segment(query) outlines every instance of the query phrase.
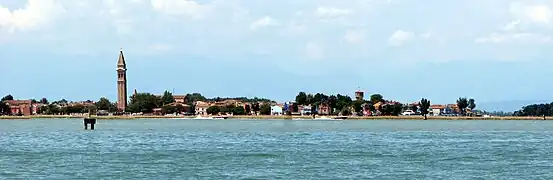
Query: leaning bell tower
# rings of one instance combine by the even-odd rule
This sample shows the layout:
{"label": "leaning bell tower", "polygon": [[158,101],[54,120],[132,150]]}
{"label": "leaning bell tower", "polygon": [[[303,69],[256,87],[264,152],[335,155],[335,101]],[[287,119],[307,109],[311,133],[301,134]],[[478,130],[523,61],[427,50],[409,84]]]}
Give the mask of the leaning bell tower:
{"label": "leaning bell tower", "polygon": [[117,89],[118,93],[117,94],[118,98],[117,103],[117,109],[120,111],[124,112],[127,106],[127,82],[126,73],[127,69],[126,68],[126,64],[123,53],[123,51],[121,48],[120,52],[117,65]]}

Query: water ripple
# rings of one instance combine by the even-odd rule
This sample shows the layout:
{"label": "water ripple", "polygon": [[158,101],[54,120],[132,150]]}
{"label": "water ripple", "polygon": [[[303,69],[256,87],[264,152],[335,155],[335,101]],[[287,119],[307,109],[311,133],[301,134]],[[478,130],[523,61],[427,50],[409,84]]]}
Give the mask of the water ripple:
{"label": "water ripple", "polygon": [[0,179],[551,179],[553,175],[553,122],[489,121],[352,121],[330,122],[292,121],[224,121],[159,120],[113,121],[100,121],[95,131],[83,131],[79,120],[64,120],[0,121]]}

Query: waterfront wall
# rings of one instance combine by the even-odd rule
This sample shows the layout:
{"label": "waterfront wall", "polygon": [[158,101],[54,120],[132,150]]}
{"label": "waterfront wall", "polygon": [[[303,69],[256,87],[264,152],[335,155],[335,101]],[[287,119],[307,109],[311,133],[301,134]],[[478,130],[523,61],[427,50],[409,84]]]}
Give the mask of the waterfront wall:
{"label": "waterfront wall", "polygon": [[[428,116],[428,120],[543,120],[543,117],[517,117],[513,116],[505,117],[477,117],[447,116]],[[91,116],[98,119],[109,120],[109,119],[118,120],[146,119],[168,119],[175,118],[192,119],[196,117],[192,116],[174,116],[176,117],[168,116],[102,116]],[[85,116],[56,115],[37,115],[35,116],[0,116],[0,119],[8,120],[27,119],[78,119],[85,118]],[[421,120],[424,118],[421,116],[350,116],[347,120]],[[227,119],[239,119],[262,120],[271,120],[269,119],[283,120],[290,119],[288,120],[297,119],[312,119],[312,116],[231,116]],[[551,117],[546,117],[546,120],[553,120],[553,116],[549,116]],[[334,117],[332,116],[326,116],[329,117]]]}

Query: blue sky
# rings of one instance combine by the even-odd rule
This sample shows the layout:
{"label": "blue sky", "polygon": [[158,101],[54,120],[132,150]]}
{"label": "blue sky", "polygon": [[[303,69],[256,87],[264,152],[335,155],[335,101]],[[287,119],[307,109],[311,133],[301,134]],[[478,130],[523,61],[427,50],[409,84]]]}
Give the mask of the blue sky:
{"label": "blue sky", "polygon": [[39,98],[80,100],[97,99],[103,96],[116,100],[116,65],[119,49],[123,47],[128,65],[129,94],[134,89],[155,93],[174,89],[176,94],[199,92],[207,96],[256,96],[272,98],[280,101],[293,99],[298,91],[351,94],[359,87],[368,93],[382,93],[386,98],[406,102],[426,97],[435,103],[451,103],[461,96],[473,97],[479,102],[510,100],[553,100],[553,84],[548,81],[553,72],[553,1],[494,0],[306,0],[28,0],[0,0],[0,69],[4,77],[0,90],[0,94],[12,94],[17,98]]}

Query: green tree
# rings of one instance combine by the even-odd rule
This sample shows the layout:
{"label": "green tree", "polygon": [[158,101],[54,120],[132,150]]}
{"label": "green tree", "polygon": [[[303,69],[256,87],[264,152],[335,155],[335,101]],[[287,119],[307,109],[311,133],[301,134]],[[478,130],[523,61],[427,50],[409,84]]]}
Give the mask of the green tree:
{"label": "green tree", "polygon": [[299,92],[299,93],[296,97],[295,99],[297,104],[298,103],[299,105],[303,105],[307,104],[307,98],[308,98],[306,93],[304,92]]}
{"label": "green tree", "polygon": [[110,112],[115,112],[116,110],[116,106],[107,99],[108,98],[102,97],[95,104],[97,109],[100,110],[104,110]]}
{"label": "green tree", "polygon": [[468,103],[468,107],[472,112],[476,107],[475,100],[471,98],[472,99],[469,99]]}
{"label": "green tree", "polygon": [[49,104],[47,107],[46,112],[46,114],[55,115],[53,114],[58,114],[62,113],[61,111],[61,107],[60,109],[57,105],[53,104]]}
{"label": "green tree", "polygon": [[236,106],[238,107],[234,107],[232,110],[233,114],[236,115],[245,115],[246,113],[246,112],[243,106]]}
{"label": "green tree", "polygon": [[388,116],[393,115],[394,111],[394,106],[390,104],[383,104],[385,105],[381,105],[379,111],[383,114],[381,115],[385,115]]}
{"label": "green tree", "polygon": [[165,114],[172,114],[177,112],[178,111],[176,107],[177,106],[165,105],[161,107],[162,113]]}
{"label": "green tree", "polygon": [[316,93],[311,99],[311,104],[315,104],[319,105],[325,103],[327,103],[328,102],[329,96],[326,95],[322,93]]}
{"label": "green tree", "polygon": [[336,104],[336,108],[339,109],[349,108],[352,104],[353,101],[352,101],[351,97],[350,97],[346,95],[346,96],[339,94],[336,95],[337,100]]}
{"label": "green tree", "polygon": [[40,101],[41,104],[49,104],[49,102],[46,98],[42,98]]}
{"label": "green tree", "polygon": [[246,104],[244,110],[245,108],[245,113],[249,115],[251,112],[251,108],[249,104]]}
{"label": "green tree", "polygon": [[196,114],[196,110],[195,109],[196,105],[193,103],[189,104],[190,108],[189,106],[188,113],[191,114]]}
{"label": "green tree", "polygon": [[342,111],[341,109],[341,114],[344,116],[348,116],[352,114],[350,108],[346,107],[343,107]]}
{"label": "green tree", "polygon": [[31,99],[31,102],[32,104],[36,104],[38,101],[35,99]]}
{"label": "green tree", "polygon": [[131,101],[129,106],[129,110],[136,113],[140,112],[145,113],[152,113],[154,109],[159,107],[158,103],[159,99],[154,95],[149,93],[139,93],[131,97]]}
{"label": "green tree", "polygon": [[175,102],[175,100],[172,94],[173,93],[168,92],[170,91],[165,91],[162,97],[161,98],[161,105],[165,105],[170,104],[174,102]]}
{"label": "green tree", "polygon": [[51,107],[49,106],[55,106],[53,105],[47,105],[39,107],[39,114],[46,114],[50,115],[55,114],[50,111]]}
{"label": "green tree", "polygon": [[225,106],[221,107],[218,108],[220,108],[220,112],[223,113],[227,114],[228,113],[233,113],[234,115],[234,111],[236,107],[236,106],[232,104],[230,105]]}
{"label": "green tree", "polygon": [[179,114],[184,112],[185,111],[185,107],[183,105],[179,104],[175,105],[176,112],[179,113]]}
{"label": "green tree", "polygon": [[9,94],[5,96],[0,100],[1,101],[3,101],[14,100],[13,96]]}
{"label": "green tree", "polygon": [[398,116],[403,111],[404,107],[404,105],[400,103],[395,103],[394,105],[393,103],[393,108],[392,115],[394,116]]}
{"label": "green tree", "polygon": [[466,111],[466,109],[469,105],[467,98],[463,97],[462,97],[457,100],[457,105],[460,111],[461,115],[465,115]]}
{"label": "green tree", "polygon": [[64,114],[68,114],[83,113],[87,113],[88,111],[87,107],[81,104],[74,104],[76,105],[66,106],[61,109],[61,112]]}
{"label": "green tree", "polygon": [[363,111],[363,107],[364,101],[362,100],[355,100],[353,103],[353,107],[356,113],[358,113],[358,114],[362,112]]}
{"label": "green tree", "polygon": [[370,101],[374,104],[378,103],[379,102],[384,102],[383,96],[380,94],[374,94],[370,96]]}
{"label": "green tree", "polygon": [[97,108],[95,104],[89,104],[85,106],[85,112],[83,113],[90,113],[90,115],[95,114],[96,114],[97,110]]}
{"label": "green tree", "polygon": [[335,114],[334,109],[338,109],[339,110],[337,106],[338,99],[337,98],[335,95],[331,95],[328,99],[328,105],[330,106],[331,110],[331,114]]}
{"label": "green tree", "polygon": [[306,101],[304,105],[307,105],[312,104],[316,102],[313,95],[311,94],[307,94]]}
{"label": "green tree", "polygon": [[427,120],[427,114],[430,112],[428,111],[431,105],[431,102],[428,100],[424,98],[423,97],[419,103],[420,105],[420,111],[422,115],[424,118],[424,120]]}
{"label": "green tree", "polygon": [[68,101],[65,99],[61,99],[61,100],[57,102],[60,104],[68,104]]}
{"label": "green tree", "polygon": [[220,108],[217,106],[211,106],[206,109],[206,113],[213,115],[219,114],[220,112]]}
{"label": "green tree", "polygon": [[[516,116],[552,116],[553,114],[553,103],[548,103],[544,104],[534,104],[522,107],[522,109],[514,112],[513,115]],[[502,113],[505,114],[507,113]]]}
{"label": "green tree", "polygon": [[271,108],[270,104],[264,103],[264,104],[260,106],[260,114],[265,115],[270,115],[271,113]]}
{"label": "green tree", "polygon": [[366,102],[364,105],[364,109],[367,110],[371,111],[369,112],[374,112],[376,110],[373,104],[369,102]]}
{"label": "green tree", "polygon": [[252,109],[256,115],[260,110],[260,104],[257,102],[256,102],[252,104]]}
{"label": "green tree", "polygon": [[185,100],[187,104],[192,104],[197,101],[207,101],[207,100],[204,96],[199,93],[191,93],[193,94],[188,94],[185,96]]}
{"label": "green tree", "polygon": [[6,103],[2,101],[0,101],[0,115],[10,115],[11,112],[9,104]]}

